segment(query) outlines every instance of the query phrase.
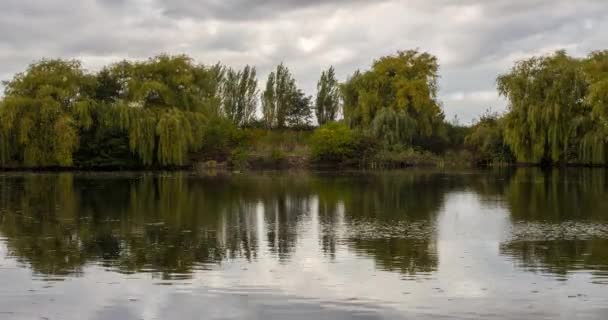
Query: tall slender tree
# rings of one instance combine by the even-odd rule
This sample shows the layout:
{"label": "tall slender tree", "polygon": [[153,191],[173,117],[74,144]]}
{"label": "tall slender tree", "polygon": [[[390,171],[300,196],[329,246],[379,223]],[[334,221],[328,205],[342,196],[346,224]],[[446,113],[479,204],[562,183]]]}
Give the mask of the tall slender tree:
{"label": "tall slender tree", "polygon": [[335,75],[334,67],[332,66],[327,71],[323,71],[320,79],[317,85],[317,94],[315,106],[315,111],[319,126],[332,121],[335,121],[338,115],[340,106],[340,94],[339,85]]}
{"label": "tall slender tree", "polygon": [[268,77],[266,84],[266,88],[262,94],[262,103],[263,119],[264,123],[268,129],[270,129],[276,126],[276,117],[277,109],[276,92],[275,83],[276,81],[274,72],[271,72]]}
{"label": "tall slender tree", "polygon": [[256,72],[255,67],[246,66],[243,70],[237,72],[231,68],[227,70],[226,74],[222,82],[221,88],[222,110],[224,115],[236,125],[240,126],[248,124],[254,119],[257,106],[258,94]]}
{"label": "tall slender tree", "polygon": [[272,128],[286,128],[288,117],[294,105],[294,96],[298,94],[295,81],[287,67],[282,63],[277,66],[276,71],[270,73],[267,81],[266,88],[262,95],[262,102],[264,121],[267,127]]}

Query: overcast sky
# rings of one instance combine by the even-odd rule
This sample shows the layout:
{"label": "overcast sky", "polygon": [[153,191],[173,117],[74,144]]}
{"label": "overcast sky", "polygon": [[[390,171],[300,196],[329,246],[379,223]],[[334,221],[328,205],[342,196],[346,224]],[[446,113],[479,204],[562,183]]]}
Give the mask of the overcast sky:
{"label": "overcast sky", "polygon": [[342,80],[356,69],[367,69],[374,59],[404,49],[418,48],[438,56],[441,66],[440,94],[448,120],[457,115],[464,124],[475,118],[486,109],[503,110],[506,103],[498,98],[495,89],[496,74],[507,71],[514,61],[531,55],[546,53],[562,48],[574,55],[585,55],[590,51],[608,47],[608,0],[316,0],[11,0],[0,0],[0,79],[10,79],[14,73],[22,70],[30,63],[43,57],[79,58],[89,70],[96,70],[102,65],[125,58],[142,59],[161,53],[186,53],[202,63],[222,62],[239,68],[245,64],[256,65],[262,83],[271,68],[282,60],[289,66],[299,83],[308,93],[313,94],[321,70],[333,64]]}

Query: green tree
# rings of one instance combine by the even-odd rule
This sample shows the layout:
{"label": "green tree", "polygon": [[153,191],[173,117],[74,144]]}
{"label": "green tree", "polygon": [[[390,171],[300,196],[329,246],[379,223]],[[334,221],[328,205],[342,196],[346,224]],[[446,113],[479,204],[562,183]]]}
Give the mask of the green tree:
{"label": "green tree", "polygon": [[132,63],[124,61],[114,65],[101,72],[99,77],[103,77],[104,88],[98,88],[97,92],[103,94],[103,101],[108,101],[96,114],[100,128],[125,131],[129,138],[129,148],[141,161],[144,165],[185,165],[188,161],[188,153],[199,149],[203,144],[204,130],[208,117],[218,115],[220,103],[220,86],[224,71],[220,64],[209,67],[195,64],[188,56],[174,56],[162,55],[143,62]]}
{"label": "green tree", "polygon": [[288,68],[281,63],[277,67],[276,71],[271,72],[267,80],[266,89],[262,95],[262,105],[264,121],[268,128],[286,128],[288,118],[296,100],[294,98],[298,93],[295,81]]}
{"label": "green tree", "polygon": [[315,131],[310,140],[311,152],[313,157],[316,161],[341,162],[354,158],[358,147],[357,142],[358,144],[356,133],[345,124],[336,122],[332,122],[320,127]]}
{"label": "green tree", "polygon": [[398,111],[388,108],[383,108],[375,116],[371,124],[371,133],[377,140],[383,143],[385,148],[389,149],[403,145],[411,145],[416,129],[416,121],[412,118],[404,111]]}
{"label": "green tree", "polygon": [[584,63],[585,77],[589,86],[585,102],[591,107],[591,115],[587,118],[585,132],[583,136],[582,141],[579,145],[582,161],[593,164],[604,164],[608,163],[608,50],[592,52]]}
{"label": "green tree", "polygon": [[310,125],[312,120],[312,97],[306,95],[302,90],[298,89],[292,98],[293,100],[291,107],[287,116],[287,120],[286,121],[289,127],[296,128],[302,128]]}
{"label": "green tree", "polygon": [[497,114],[488,111],[480,117],[476,124],[471,127],[470,132],[465,138],[464,142],[466,147],[471,150],[475,162],[480,165],[489,165],[503,163],[510,163],[514,161],[514,158],[504,139],[503,131],[503,125],[504,119]]}
{"label": "green tree", "polygon": [[323,71],[320,79],[317,85],[317,94],[315,106],[315,110],[318,124],[322,125],[332,121],[335,121],[338,115],[340,106],[340,95],[339,84],[335,76],[335,71],[332,65],[327,71]]}
{"label": "green tree", "polygon": [[4,82],[5,88],[5,97],[0,106],[0,157],[3,164],[15,161],[29,167],[48,166],[71,166],[73,162],[72,155],[79,145],[79,131],[88,129],[92,124],[91,111],[94,107],[95,102],[92,98],[95,87],[95,78],[83,70],[80,62],[73,60],[43,60],[29,66],[25,72],[17,74],[11,81]]}
{"label": "green tree", "polygon": [[[362,73],[358,71],[341,87],[344,104],[344,117],[351,127],[369,130],[376,121],[376,128],[399,130],[391,136],[402,138],[402,143],[406,143],[413,138],[410,134],[403,134],[407,131],[414,132],[413,137],[415,141],[438,133],[441,129],[444,116],[437,98],[438,63],[435,57],[427,53],[411,50],[409,51],[400,51],[396,55],[384,57],[374,62],[371,70]],[[411,125],[411,129],[404,130],[399,123]],[[392,121],[402,119],[396,124],[390,124],[386,121]],[[378,115],[381,119],[375,120]]]}
{"label": "green tree", "polygon": [[564,163],[570,161],[577,148],[572,148],[578,141],[578,131],[590,112],[589,107],[584,101],[587,91],[587,86],[581,64],[581,60],[570,57],[563,51],[559,51],[552,55],[543,57],[535,57],[518,62],[509,73],[499,76],[497,81],[499,93],[509,100],[509,111],[505,118],[505,139],[519,161],[537,163],[544,161],[555,163],[560,162]]}
{"label": "green tree", "polygon": [[241,126],[248,124],[254,119],[257,107],[258,94],[256,72],[254,67],[247,66],[241,71],[236,71],[232,69],[228,69],[222,82],[221,88],[222,108],[223,114],[236,125]]}

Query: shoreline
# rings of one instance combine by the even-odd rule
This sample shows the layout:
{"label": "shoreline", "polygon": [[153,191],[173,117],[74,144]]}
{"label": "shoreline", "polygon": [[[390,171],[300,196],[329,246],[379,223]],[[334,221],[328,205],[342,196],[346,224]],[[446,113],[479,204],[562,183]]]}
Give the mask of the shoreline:
{"label": "shoreline", "polygon": [[569,164],[565,165],[547,165],[523,163],[518,163],[494,166],[464,165],[412,164],[378,166],[343,164],[315,164],[307,163],[303,165],[290,165],[285,163],[278,165],[255,165],[242,168],[236,168],[231,166],[226,162],[222,162],[209,166],[205,163],[197,163],[185,166],[159,167],[0,167],[0,172],[7,173],[51,173],[88,172],[111,173],[148,172],[193,172],[212,171],[236,173],[257,172],[273,171],[278,172],[303,171],[320,172],[338,172],[361,171],[380,172],[384,171],[417,169],[458,170],[466,169],[473,170],[536,168],[544,170],[565,169],[608,169],[608,166],[602,165]]}

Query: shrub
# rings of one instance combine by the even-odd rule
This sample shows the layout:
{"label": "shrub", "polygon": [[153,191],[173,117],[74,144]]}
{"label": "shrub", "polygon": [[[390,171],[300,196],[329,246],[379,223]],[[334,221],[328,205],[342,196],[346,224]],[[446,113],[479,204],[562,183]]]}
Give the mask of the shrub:
{"label": "shrub", "polygon": [[465,145],[470,150],[473,155],[473,161],[478,165],[486,166],[489,165],[496,165],[514,162],[515,158],[510,149],[505,142],[500,115],[487,112],[473,127],[469,135],[465,139]]}
{"label": "shrub", "polygon": [[248,165],[249,154],[248,153],[244,148],[237,148],[232,151],[230,156],[228,160],[229,165],[233,168],[236,169],[243,169],[247,167]]}
{"label": "shrub", "polygon": [[339,163],[356,157],[359,145],[356,133],[343,123],[332,122],[318,128],[313,134],[309,143],[313,160],[324,162],[332,162]]}
{"label": "shrub", "polygon": [[204,129],[204,138],[201,151],[205,158],[222,160],[231,156],[231,150],[242,145],[246,139],[245,133],[237,127],[229,120],[221,118],[215,118],[210,121]]}

